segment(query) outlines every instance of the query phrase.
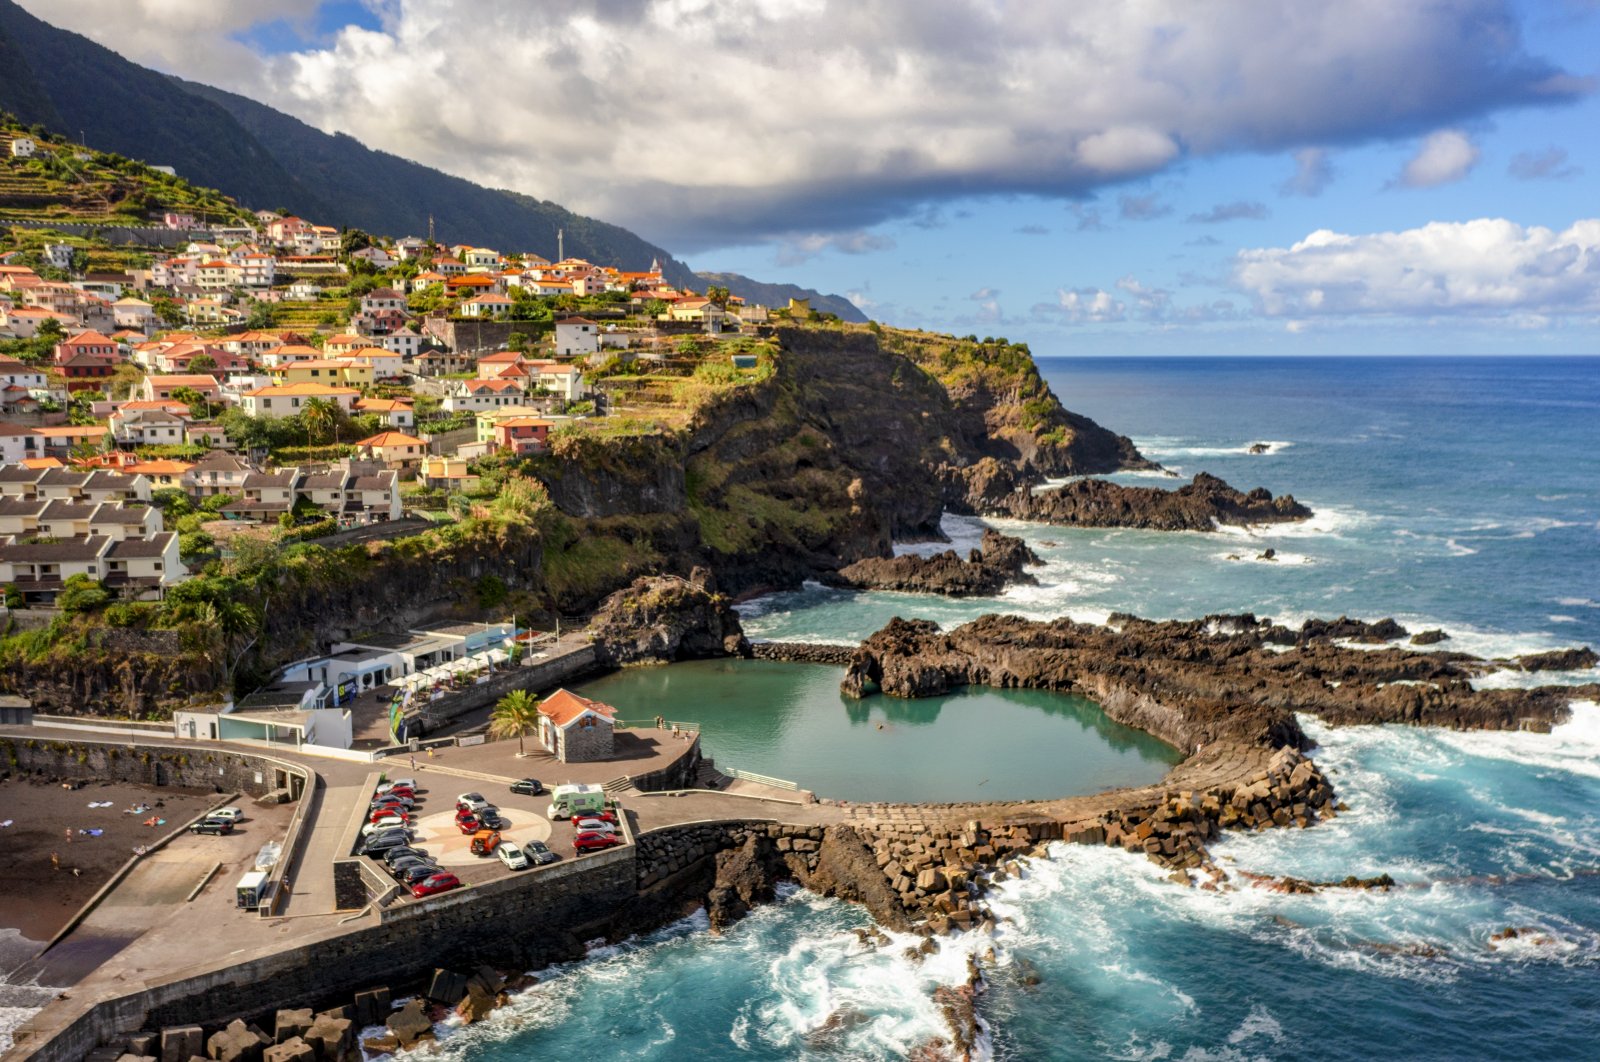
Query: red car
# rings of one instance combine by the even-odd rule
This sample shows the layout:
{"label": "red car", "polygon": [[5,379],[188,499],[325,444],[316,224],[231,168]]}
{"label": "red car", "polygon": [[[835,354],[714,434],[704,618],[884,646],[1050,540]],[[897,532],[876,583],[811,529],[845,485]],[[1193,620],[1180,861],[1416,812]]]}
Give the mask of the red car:
{"label": "red car", "polygon": [[375,800],[396,799],[394,800],[405,799],[415,801],[416,797],[414,791],[404,788],[398,788],[384,792],[375,793],[373,799]]}
{"label": "red car", "polygon": [[447,872],[435,873],[427,878],[412,885],[410,891],[413,896],[419,898],[451,890],[460,886],[461,882],[455,875]]}
{"label": "red car", "polygon": [[400,818],[409,826],[411,819],[409,811],[397,805],[391,805],[372,810],[369,822],[376,822],[385,817],[392,816]]}
{"label": "red car", "polygon": [[618,821],[617,813],[609,809],[596,811],[586,811],[579,813],[575,813],[573,817],[574,821],[581,819],[598,820],[615,825]]}
{"label": "red car", "polygon": [[457,822],[457,826],[463,834],[470,835],[486,827],[475,817],[469,816],[465,818],[458,817]]}
{"label": "red car", "polygon": [[578,833],[573,840],[574,847],[579,853],[583,852],[599,850],[622,844],[622,839],[615,834],[590,831]]}

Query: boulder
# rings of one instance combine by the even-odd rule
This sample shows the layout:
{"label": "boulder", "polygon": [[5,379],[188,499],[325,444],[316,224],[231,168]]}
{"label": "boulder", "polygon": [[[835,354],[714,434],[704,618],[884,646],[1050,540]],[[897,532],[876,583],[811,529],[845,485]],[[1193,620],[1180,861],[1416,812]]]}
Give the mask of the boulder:
{"label": "boulder", "polygon": [[268,1048],[264,1052],[264,1062],[316,1062],[316,1050],[300,1037],[296,1036]]}
{"label": "boulder", "polygon": [[315,1049],[318,1058],[326,1062],[337,1062],[351,1046],[354,1036],[354,1026],[351,1019],[322,1013],[316,1018],[311,1027],[302,1038]]}
{"label": "boulder", "polygon": [[455,1012],[466,1024],[472,1024],[488,1016],[496,1006],[496,996],[486,992],[478,982],[469,983],[467,995],[456,1005]]}
{"label": "boulder", "polygon": [[1026,566],[1040,564],[1040,560],[1022,540],[985,529],[980,547],[963,559],[952,549],[930,556],[916,554],[862,559],[843,568],[827,580],[835,585],[861,589],[940,594],[947,596],[992,596],[1012,584],[1036,584],[1037,580],[1025,571]]}
{"label": "boulder", "polygon": [[160,1033],[143,1030],[129,1035],[125,1042],[126,1053],[142,1056],[146,1055],[159,1057],[160,1051]]}
{"label": "boulder", "polygon": [[1410,639],[1410,644],[1421,646],[1437,644],[1449,639],[1449,635],[1441,629],[1430,629],[1413,634]]}
{"label": "boulder", "polygon": [[160,1054],[161,1062],[187,1062],[192,1057],[203,1054],[205,1047],[204,1031],[198,1024],[165,1028],[160,1033]]}
{"label": "boulder", "polygon": [[281,1045],[291,1039],[301,1037],[311,1026],[314,1020],[312,1011],[309,1007],[300,1009],[282,1009],[276,1012],[274,1027],[274,1042]]}
{"label": "boulder", "polygon": [[430,1001],[447,1006],[453,1006],[465,996],[467,989],[468,976],[449,970],[441,968],[435,970],[428,989],[425,994]]}
{"label": "boulder", "polygon": [[1107,528],[1117,527],[1212,532],[1220,524],[1247,525],[1299,521],[1309,518],[1313,512],[1289,495],[1275,497],[1261,487],[1245,494],[1216,477],[1201,472],[1187,485],[1171,491],[1157,488],[1126,486],[1102,479],[1085,478],[1045,491],[1016,491],[1003,496],[983,513],[1069,526]]}
{"label": "boulder", "polygon": [[354,1019],[361,1028],[377,1024],[381,1024],[388,1015],[391,1008],[391,992],[386,986],[356,993],[354,997],[353,1011]]}
{"label": "boulder", "polygon": [[409,1046],[425,1036],[432,1036],[433,1023],[429,1020],[421,1000],[414,997],[387,1018],[386,1025],[392,1035],[398,1039],[402,1046]]}
{"label": "boulder", "polygon": [[749,645],[730,600],[717,592],[709,572],[697,568],[690,580],[675,576],[641,576],[626,588],[607,597],[596,612],[590,626],[597,662],[602,666],[615,667],[630,663],[738,655],[749,656]]}
{"label": "boulder", "polygon": [[207,1042],[207,1056],[215,1062],[262,1062],[264,1050],[270,1043],[270,1038],[248,1026],[241,1020],[235,1020],[223,1029],[212,1035]]}

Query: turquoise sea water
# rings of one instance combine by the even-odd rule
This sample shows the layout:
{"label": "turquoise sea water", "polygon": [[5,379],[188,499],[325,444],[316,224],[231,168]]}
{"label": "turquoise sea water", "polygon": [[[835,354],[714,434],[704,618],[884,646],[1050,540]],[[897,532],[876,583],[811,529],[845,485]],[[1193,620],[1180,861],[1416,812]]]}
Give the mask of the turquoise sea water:
{"label": "turquoise sea water", "polygon": [[[1223,894],[1176,888],[1151,862],[1115,850],[1062,846],[993,899],[1008,918],[995,940],[964,938],[920,965],[904,957],[905,939],[874,951],[853,933],[871,922],[859,908],[797,892],[714,938],[696,917],[559,970],[484,1024],[445,1032],[439,1056],[481,1062],[582,1058],[667,1060],[898,1059],[944,1029],[930,990],[964,976],[966,952],[997,952],[981,1004],[988,1056],[1003,1059],[1575,1059],[1595,1056],[1600,1026],[1600,706],[1583,703],[1555,734],[1458,734],[1397,728],[1327,729],[1307,719],[1317,756],[1351,811],[1315,829],[1229,836],[1212,850],[1226,869],[1324,879],[1388,872],[1402,884],[1395,892],[1280,895],[1249,887]],[[1310,615],[1395,616],[1411,627],[1442,626],[1455,637],[1441,646],[1501,655],[1600,639],[1600,359],[1346,359],[1042,360],[1043,372],[1066,404],[1134,437],[1148,455],[1188,475],[1201,470],[1298,496],[1319,511],[1309,526],[1218,535],[1075,531],[1010,524],[1047,557],[1040,585],[981,602],[807,590],[751,603],[745,625],[756,636],[856,641],[897,613],[955,623],[989,610],[1093,618],[1118,609],[1167,618],[1243,609],[1293,622]],[[1563,682],[1600,681],[1591,671],[1545,677]],[[976,535],[972,521],[950,520],[957,537]],[[1041,983],[1025,987],[1017,974],[1031,964]],[[1266,456],[1244,453],[1256,440],[1273,444]],[[1517,940],[1490,940],[1509,925]],[[1270,545],[1277,563],[1253,559]]]}
{"label": "turquoise sea water", "polygon": [[[1284,896],[1253,888],[1215,894],[1172,887],[1153,864],[1119,851],[1064,846],[995,898],[1007,916],[982,1006],[989,1056],[1006,1059],[1564,1059],[1594,1057],[1600,1018],[1600,707],[1580,704],[1572,722],[1551,735],[1446,733],[1392,728],[1327,729],[1306,721],[1350,813],[1314,829],[1231,836],[1213,849],[1226,868],[1323,879],[1388,872],[1403,884],[1393,892]],[[757,636],[855,641],[898,613],[954,623],[991,610],[1091,618],[1119,609],[1165,618],[1244,609],[1290,621],[1340,612],[1450,630],[1449,647],[1499,655],[1600,640],[1600,367],[1597,359],[1045,361],[1045,374],[1065,403],[1133,436],[1147,454],[1188,475],[1203,470],[1297,495],[1319,511],[1310,526],[1222,535],[1084,532],[1010,524],[1047,557],[1041,585],[988,601],[947,602],[890,594],[844,595],[813,588],[752,603],[745,624]],[[444,1040],[445,1056],[481,1060],[583,1057],[665,1059],[900,1058],[943,1027],[929,996],[932,985],[961,978],[967,941],[924,965],[863,946],[851,930],[869,924],[859,909],[797,892],[714,939],[693,919],[562,970],[494,1020]],[[1042,982],[1026,988],[1015,973],[1031,963]],[[949,521],[958,538],[977,534],[973,522]],[[1522,931],[1509,943],[1489,939],[1509,925]],[[1600,679],[1580,672],[1553,677],[1566,683]],[[1271,443],[1271,454],[1246,455],[1255,441]],[[838,1035],[816,1035],[832,1015]],[[1253,559],[1270,545],[1277,563]]]}
{"label": "turquoise sea water", "polygon": [[1144,732],[1112,722],[1090,700],[1042,691],[973,689],[916,701],[881,697],[857,700],[839,694],[842,669],[823,665],[735,660],[716,660],[620,671],[583,685],[581,692],[616,707],[624,719],[656,716],[700,723],[703,747],[720,765],[794,781],[822,796],[852,800],[1009,800],[1092,793],[1109,788],[1155,782],[1178,760],[1178,752]]}

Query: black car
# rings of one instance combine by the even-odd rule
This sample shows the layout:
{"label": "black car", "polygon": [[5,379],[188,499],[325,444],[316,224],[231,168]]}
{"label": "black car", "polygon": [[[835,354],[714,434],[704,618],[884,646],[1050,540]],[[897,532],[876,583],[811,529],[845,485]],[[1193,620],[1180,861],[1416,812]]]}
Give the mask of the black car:
{"label": "black car", "polygon": [[509,788],[513,794],[538,796],[545,793],[546,789],[538,779],[526,778],[512,783]]}
{"label": "black car", "polygon": [[188,828],[191,833],[202,834],[225,835],[231,833],[234,825],[231,819],[213,818],[206,818],[191,824]]}
{"label": "black car", "polygon": [[369,805],[369,809],[373,810],[387,806],[398,806],[409,810],[415,806],[415,798],[405,797],[384,796],[372,800]]}
{"label": "black car", "polygon": [[477,813],[476,818],[481,828],[499,830],[508,828],[510,824],[500,813],[498,808],[489,805]]}
{"label": "black car", "polygon": [[401,871],[409,867],[419,865],[435,866],[433,858],[421,855],[412,855],[399,858],[388,864],[388,868],[392,874],[398,876]]}
{"label": "black car", "polygon": [[428,853],[423,849],[407,845],[403,845],[383,851],[381,856],[387,865],[392,867],[398,860],[410,856],[428,858]]}
{"label": "black car", "polygon": [[441,872],[441,868],[435,864],[419,862],[396,871],[394,876],[401,885],[409,887],[427,879]]}
{"label": "black car", "polygon": [[397,847],[406,846],[411,838],[408,831],[401,829],[392,829],[375,833],[368,838],[362,850],[367,855],[377,854]]}
{"label": "black car", "polygon": [[533,840],[523,846],[523,853],[533,865],[545,865],[559,860],[559,855],[552,851],[543,841]]}

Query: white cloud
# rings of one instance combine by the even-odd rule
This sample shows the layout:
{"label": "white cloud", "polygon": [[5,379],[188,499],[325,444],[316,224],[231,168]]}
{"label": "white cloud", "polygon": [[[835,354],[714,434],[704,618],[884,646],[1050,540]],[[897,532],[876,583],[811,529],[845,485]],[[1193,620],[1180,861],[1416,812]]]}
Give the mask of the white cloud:
{"label": "white cloud", "polygon": [[1480,149],[1466,134],[1458,130],[1440,130],[1431,134],[1422,142],[1417,152],[1404,166],[1398,179],[1399,184],[1408,187],[1432,187],[1457,181],[1465,177],[1476,164],[1480,156]]}
{"label": "white cloud", "polygon": [[789,266],[803,263],[831,250],[842,254],[857,255],[869,254],[893,249],[897,242],[891,237],[857,230],[837,233],[816,233],[787,237],[780,243],[776,258],[778,265]]}
{"label": "white cloud", "polygon": [[1259,314],[1293,319],[1395,315],[1467,315],[1510,322],[1520,317],[1586,315],[1600,312],[1600,219],[1581,219],[1560,233],[1544,227],[1525,227],[1504,219],[1481,219],[1465,222],[1436,222],[1405,231],[1352,236],[1319,229],[1291,247],[1242,250],[1235,260],[1231,281],[1235,288],[1250,295]]}
{"label": "white cloud", "polygon": [[1102,323],[1113,323],[1125,320],[1125,304],[1102,289],[1090,287],[1074,289],[1058,289],[1056,304],[1037,304],[1033,309],[1036,316],[1055,316],[1071,324]]}
{"label": "white cloud", "polygon": [[1526,53],[1511,0],[1439,0],[1426,4],[1352,0],[1337,4],[1216,0],[1199,15],[1187,0],[1102,5],[950,0],[931,18],[924,0],[575,0],[560,4],[488,0],[376,0],[382,29],[345,28],[328,44],[252,61],[228,34],[279,17],[303,19],[314,0],[23,0],[38,13],[140,60],[262,99],[313,124],[490,185],[518,189],[617,222],[686,249],[819,233],[851,233],[961,195],[1019,193],[1075,197],[1200,156],[1410,136],[1510,106],[1556,104],[1589,90],[1589,85]]}

